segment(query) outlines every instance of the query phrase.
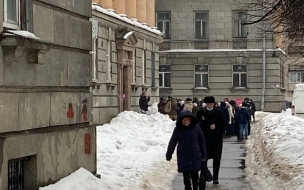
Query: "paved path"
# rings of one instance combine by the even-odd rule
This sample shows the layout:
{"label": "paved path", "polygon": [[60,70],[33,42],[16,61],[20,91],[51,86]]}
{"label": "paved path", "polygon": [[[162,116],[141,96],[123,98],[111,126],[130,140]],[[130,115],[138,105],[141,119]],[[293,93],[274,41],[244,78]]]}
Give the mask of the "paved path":
{"label": "paved path", "polygon": [[[251,190],[249,185],[244,178],[245,173],[243,169],[244,165],[245,154],[244,143],[245,139],[243,142],[237,142],[235,135],[234,137],[224,139],[224,145],[223,149],[219,179],[220,185],[213,185],[212,182],[207,183],[206,190]],[[173,190],[184,190],[183,178],[180,172],[176,177],[173,183]],[[208,167],[212,173],[212,159],[208,163]]]}

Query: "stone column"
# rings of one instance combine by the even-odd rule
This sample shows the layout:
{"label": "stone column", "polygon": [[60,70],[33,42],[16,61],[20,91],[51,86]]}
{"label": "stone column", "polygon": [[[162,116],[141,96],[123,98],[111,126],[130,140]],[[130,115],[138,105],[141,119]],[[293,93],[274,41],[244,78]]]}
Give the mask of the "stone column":
{"label": "stone column", "polygon": [[125,8],[126,14],[128,17],[129,18],[133,19],[136,18],[136,9],[137,11],[136,6],[136,0],[125,0],[126,2]]}
{"label": "stone column", "polygon": [[99,0],[99,2],[101,6],[102,7],[106,9],[113,9],[113,5],[112,0]]}
{"label": "stone column", "polygon": [[146,0],[146,21],[148,25],[148,26],[153,27],[155,26],[155,0]]}
{"label": "stone column", "polygon": [[136,0],[136,13],[138,21],[142,23],[146,23],[146,0]]}
{"label": "stone column", "polygon": [[125,9],[126,4],[125,0],[113,0],[113,8],[117,14],[126,14]]}

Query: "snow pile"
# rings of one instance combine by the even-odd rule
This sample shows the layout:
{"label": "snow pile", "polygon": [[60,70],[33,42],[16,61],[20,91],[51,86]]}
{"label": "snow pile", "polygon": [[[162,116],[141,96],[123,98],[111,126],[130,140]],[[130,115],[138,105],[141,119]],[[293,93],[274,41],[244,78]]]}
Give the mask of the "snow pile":
{"label": "snow pile", "polygon": [[296,89],[303,89],[304,88],[304,84],[302,83],[300,84],[296,84]]}
{"label": "snow pile", "polygon": [[101,177],[104,189],[113,189],[117,190],[130,189],[134,190],[147,189],[155,189],[159,190],[172,189],[171,185],[174,178],[177,173],[176,163],[176,159],[170,162],[165,161],[165,154],[168,143],[175,125],[175,123],[169,119],[168,115],[163,115],[157,112],[157,102],[149,109],[149,115],[128,111],[122,112],[108,124],[97,127],[97,173],[101,175]]}
{"label": "snow pile", "polygon": [[67,177],[62,179],[55,184],[44,187],[40,187],[39,190],[92,190],[105,189],[101,180],[97,178],[92,174],[88,171],[83,168],[78,169],[78,170]]}
{"label": "snow pile", "polygon": [[290,109],[287,110],[279,114],[269,113],[258,113],[257,117],[260,121],[253,125],[251,134],[247,144],[246,169],[247,179],[251,182],[254,189],[282,189],[295,190],[304,189],[304,150],[303,152],[304,144],[304,120],[290,115]]}

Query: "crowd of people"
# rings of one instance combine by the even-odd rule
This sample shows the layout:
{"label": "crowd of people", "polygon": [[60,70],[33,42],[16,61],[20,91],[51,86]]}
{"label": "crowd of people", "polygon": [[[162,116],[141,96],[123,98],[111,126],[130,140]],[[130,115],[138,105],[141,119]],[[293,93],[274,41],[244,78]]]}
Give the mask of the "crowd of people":
{"label": "crowd of people", "polygon": [[[229,138],[236,135],[238,141],[242,141],[243,139],[247,139],[250,134],[250,122],[255,120],[255,112],[256,110],[254,102],[249,98],[245,98],[241,105],[237,105],[236,101],[225,98],[224,101],[216,102],[214,96],[208,96],[203,99],[192,98],[187,98],[183,100],[168,96],[168,99],[160,98],[158,105],[158,111],[163,114],[167,114],[173,121],[176,121],[176,125],[169,142],[166,155],[166,160],[170,161],[177,145],[177,160],[178,172],[183,173],[184,186],[186,190],[192,190],[205,189],[206,185],[206,177],[202,176],[203,168],[207,168],[207,161],[213,159],[213,175],[211,181],[215,184],[219,184],[219,173],[221,161],[223,145],[223,138]],[[146,114],[149,98],[144,92],[139,101],[141,112]],[[201,171],[201,175],[199,177],[199,171]],[[203,171],[209,171],[208,169]]]}
{"label": "crowd of people", "polygon": [[[237,105],[236,101],[225,98],[223,101],[214,103],[214,108],[219,110],[223,112],[225,119],[226,123],[227,123],[224,131],[223,136],[229,138],[233,136],[237,136],[237,140],[241,141],[242,139],[246,139],[250,133],[250,122],[255,120],[255,115],[256,109],[255,104],[252,99],[245,98],[242,104]],[[206,103],[202,99],[198,99],[194,97],[193,99],[189,98],[183,100],[175,98],[168,96],[168,99],[160,98],[160,102],[158,104],[158,110],[160,113],[169,115],[170,118],[175,121],[182,110],[188,110],[196,116],[198,111],[206,108]]]}

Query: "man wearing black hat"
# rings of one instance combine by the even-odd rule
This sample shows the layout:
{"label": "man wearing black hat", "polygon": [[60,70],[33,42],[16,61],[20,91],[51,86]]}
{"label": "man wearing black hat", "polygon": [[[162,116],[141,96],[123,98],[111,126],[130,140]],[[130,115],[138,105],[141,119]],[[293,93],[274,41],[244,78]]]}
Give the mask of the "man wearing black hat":
{"label": "man wearing black hat", "polygon": [[[197,118],[199,121],[200,126],[204,134],[206,145],[208,159],[213,159],[213,184],[219,184],[218,178],[219,174],[221,155],[222,155],[223,141],[223,134],[225,129],[226,123],[223,112],[218,109],[214,109],[215,99],[213,96],[208,96],[204,98],[204,102],[206,105],[206,107],[198,111],[197,116]],[[203,164],[207,164],[207,162]]]}

